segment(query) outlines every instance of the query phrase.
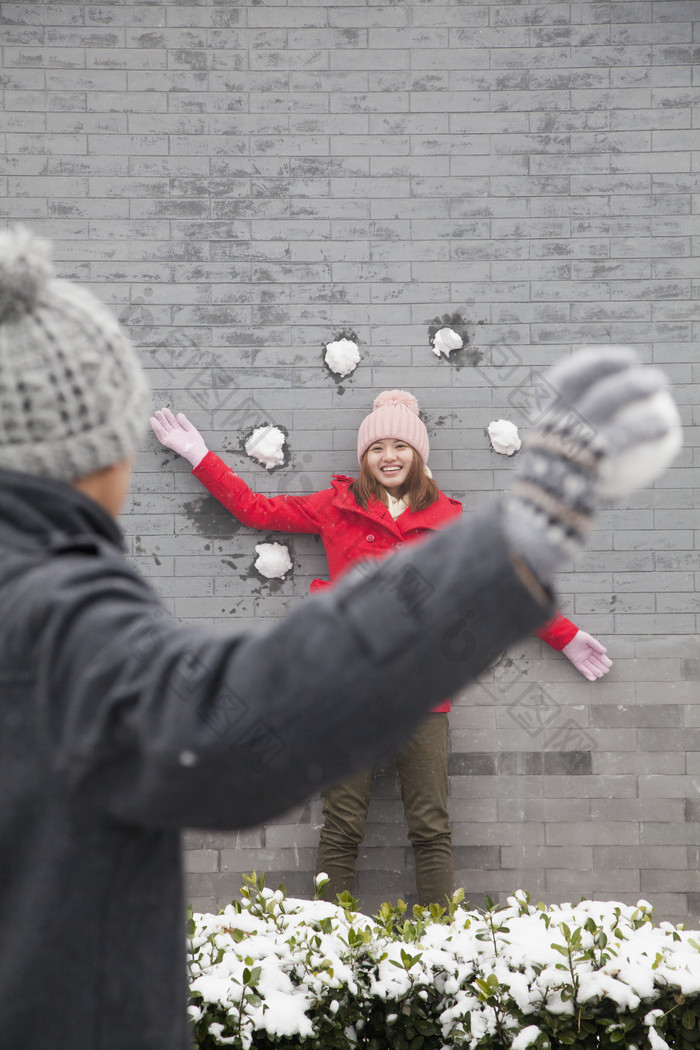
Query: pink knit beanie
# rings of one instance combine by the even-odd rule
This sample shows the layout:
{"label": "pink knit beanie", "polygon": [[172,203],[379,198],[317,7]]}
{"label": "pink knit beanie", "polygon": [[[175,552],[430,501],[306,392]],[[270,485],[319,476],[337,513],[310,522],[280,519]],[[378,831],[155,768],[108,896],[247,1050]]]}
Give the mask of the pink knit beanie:
{"label": "pink knit beanie", "polygon": [[419,406],[413,394],[400,390],[383,391],[376,397],[373,404],[373,410],[361,423],[358,434],[358,460],[361,464],[363,455],[374,442],[385,439],[403,440],[414,448],[425,466],[429,453],[429,440],[426,428],[418,416]]}

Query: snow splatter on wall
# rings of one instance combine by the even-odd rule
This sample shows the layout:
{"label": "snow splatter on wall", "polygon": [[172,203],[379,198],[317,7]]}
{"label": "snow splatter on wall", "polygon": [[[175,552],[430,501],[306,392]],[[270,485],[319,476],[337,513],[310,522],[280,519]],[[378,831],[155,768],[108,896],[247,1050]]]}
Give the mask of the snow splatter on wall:
{"label": "snow splatter on wall", "polygon": [[508,420],[500,419],[491,422],[488,426],[487,431],[493,448],[497,453],[511,456],[521,448],[521,440],[518,434],[518,430],[517,426]]}
{"label": "snow splatter on wall", "polygon": [[272,426],[263,426],[255,429],[245,443],[245,451],[252,458],[256,459],[268,469],[284,464],[284,453],[285,435],[279,428]]}
{"label": "snow splatter on wall", "polygon": [[326,347],[325,362],[331,370],[342,377],[351,374],[359,364],[360,356],[357,344],[350,339],[342,338],[342,339],[328,343]]}
{"label": "snow splatter on wall", "polygon": [[293,567],[288,548],[284,545],[275,542],[258,544],[254,547],[258,555],[253,567],[262,575],[269,579],[282,578]]}
{"label": "snow splatter on wall", "polygon": [[443,327],[437,331],[433,339],[432,349],[434,354],[439,357],[443,355],[448,358],[451,352],[462,348],[464,344],[462,337],[452,329],[448,327]]}

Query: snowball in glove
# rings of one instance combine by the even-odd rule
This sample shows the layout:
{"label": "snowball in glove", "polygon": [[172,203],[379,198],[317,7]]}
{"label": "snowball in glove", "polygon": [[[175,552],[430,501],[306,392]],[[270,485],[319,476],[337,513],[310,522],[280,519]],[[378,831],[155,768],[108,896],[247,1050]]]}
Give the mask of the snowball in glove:
{"label": "snowball in glove", "polygon": [[662,371],[642,364],[635,350],[625,347],[606,348],[585,348],[556,365],[543,376],[553,404],[525,439],[514,484],[505,501],[505,531],[511,543],[543,581],[549,581],[558,567],[579,550],[590,530],[592,517],[600,498],[615,500],[652,480],[668,466],[681,444],[680,420]]}

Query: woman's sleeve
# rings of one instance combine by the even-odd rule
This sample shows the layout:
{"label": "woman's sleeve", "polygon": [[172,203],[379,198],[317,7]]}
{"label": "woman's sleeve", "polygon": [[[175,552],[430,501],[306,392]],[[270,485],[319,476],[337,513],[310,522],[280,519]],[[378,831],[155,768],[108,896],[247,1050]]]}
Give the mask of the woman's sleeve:
{"label": "woman's sleeve", "polygon": [[579,630],[576,625],[558,612],[553,618],[544,624],[534,632],[539,637],[557,651],[561,651],[573,638]]}
{"label": "woman's sleeve", "polygon": [[319,534],[323,519],[323,513],[332,495],[332,490],[326,490],[307,496],[286,495],[269,497],[256,493],[215,453],[209,452],[191,473],[200,480],[212,495],[244,525],[255,528],[289,532]]}

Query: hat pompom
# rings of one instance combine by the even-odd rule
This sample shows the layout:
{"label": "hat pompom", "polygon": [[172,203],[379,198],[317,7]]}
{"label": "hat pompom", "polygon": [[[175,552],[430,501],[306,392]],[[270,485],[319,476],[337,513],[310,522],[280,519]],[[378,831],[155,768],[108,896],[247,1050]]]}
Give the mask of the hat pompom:
{"label": "hat pompom", "polygon": [[375,399],[373,403],[374,410],[388,407],[399,406],[403,406],[418,416],[419,410],[419,405],[417,400],[414,395],[406,391],[400,390],[391,390],[380,393]]}
{"label": "hat pompom", "polygon": [[54,273],[50,258],[50,245],[48,241],[36,236],[25,227],[19,226],[14,229],[0,233],[0,320],[5,320],[12,314],[31,310],[39,299],[42,291],[52,278]]}

